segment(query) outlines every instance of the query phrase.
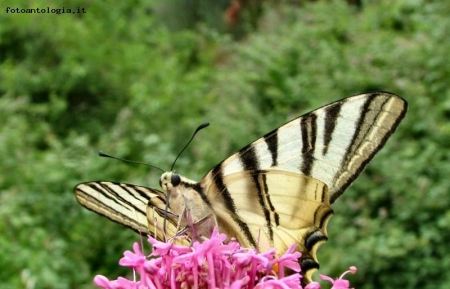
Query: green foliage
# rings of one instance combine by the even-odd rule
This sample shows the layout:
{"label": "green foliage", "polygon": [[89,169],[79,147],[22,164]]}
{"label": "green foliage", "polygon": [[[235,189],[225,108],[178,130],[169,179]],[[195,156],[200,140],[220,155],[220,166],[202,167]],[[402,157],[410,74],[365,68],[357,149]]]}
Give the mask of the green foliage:
{"label": "green foliage", "polygon": [[[359,9],[337,1],[315,2],[296,7],[288,3],[267,4],[258,28],[237,43],[203,25],[171,32],[160,22],[162,3],[132,2],[68,2],[64,5],[86,7],[87,14],[0,14],[0,151],[2,158],[0,180],[0,276],[3,288],[93,288],[92,277],[99,273],[112,277],[129,273],[118,268],[117,259],[140,237],[78,206],[71,189],[79,182],[93,180],[112,180],[158,187],[158,172],[147,173],[146,168],[98,158],[95,152],[100,149],[117,156],[146,162],[167,169],[196,126],[205,121],[211,121],[211,127],[201,132],[176,165],[177,172],[198,180],[207,170],[237,149],[300,114],[341,98],[370,90],[385,90],[399,94],[409,102],[410,110],[394,136],[362,175],[334,207],[336,213],[329,226],[330,241],[318,250],[323,272],[335,276],[351,265],[357,266],[360,272],[352,278],[354,288],[446,288],[449,278],[445,271],[450,263],[447,242],[450,237],[449,163],[450,125],[450,64],[447,59],[450,46],[448,35],[450,5],[443,1],[367,1]],[[13,3],[18,7],[28,7],[24,0]],[[36,6],[48,6],[40,1],[34,2]]]}

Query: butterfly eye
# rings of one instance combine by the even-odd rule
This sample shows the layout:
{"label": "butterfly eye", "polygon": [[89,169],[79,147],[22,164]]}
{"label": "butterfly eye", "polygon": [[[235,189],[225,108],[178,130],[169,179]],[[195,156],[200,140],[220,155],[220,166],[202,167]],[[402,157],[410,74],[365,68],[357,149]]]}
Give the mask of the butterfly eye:
{"label": "butterfly eye", "polygon": [[159,183],[160,187],[162,187],[162,183],[161,179],[159,179]]}
{"label": "butterfly eye", "polygon": [[172,174],[171,178],[171,182],[174,187],[178,186],[180,184],[181,180],[180,176],[177,174]]}

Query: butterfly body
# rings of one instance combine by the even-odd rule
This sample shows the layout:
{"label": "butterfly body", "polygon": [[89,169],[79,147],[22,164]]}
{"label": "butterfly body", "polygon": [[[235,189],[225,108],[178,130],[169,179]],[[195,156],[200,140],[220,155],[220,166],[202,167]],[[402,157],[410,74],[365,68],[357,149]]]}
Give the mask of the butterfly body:
{"label": "butterfly body", "polygon": [[[300,261],[305,279],[309,283],[313,270],[319,267],[315,252],[320,244],[328,239],[326,227],[333,213],[331,206],[335,201],[362,171],[367,164],[385,143],[406,113],[407,104],[402,98],[389,93],[377,92],[354,96],[325,106],[295,119],[263,136],[232,155],[214,167],[198,182],[193,181],[172,172],[163,173],[160,182],[164,192],[150,188],[122,183],[104,182],[91,182],[79,184],[75,189],[77,200],[85,207],[137,231],[150,233],[162,241],[175,236],[186,235],[195,240],[209,236],[214,226],[218,225],[220,231],[238,240],[241,245],[265,250],[274,246],[280,255],[294,242],[302,253]],[[160,226],[167,223],[164,231]]]}
{"label": "butterfly body", "polygon": [[[207,200],[199,183],[172,172],[164,172],[161,177],[160,182],[162,189],[166,192],[168,207],[172,213],[176,216],[178,232],[183,230],[190,235],[191,239],[195,239],[208,238],[211,234],[215,226],[218,225],[214,214],[209,204],[203,200]],[[164,214],[165,210],[163,210],[157,205],[152,205],[151,199],[149,202],[149,210],[153,209],[158,211],[162,214]],[[147,211],[148,218],[154,214],[151,212]]]}

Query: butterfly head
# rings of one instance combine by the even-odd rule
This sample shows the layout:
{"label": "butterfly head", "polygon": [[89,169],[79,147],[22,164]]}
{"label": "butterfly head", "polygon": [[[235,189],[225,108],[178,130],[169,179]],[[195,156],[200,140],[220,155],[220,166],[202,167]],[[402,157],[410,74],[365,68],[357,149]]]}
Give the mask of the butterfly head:
{"label": "butterfly head", "polygon": [[163,173],[160,179],[160,185],[165,191],[169,191],[176,187],[181,183],[181,179],[180,175],[173,172],[166,172],[164,173]]}

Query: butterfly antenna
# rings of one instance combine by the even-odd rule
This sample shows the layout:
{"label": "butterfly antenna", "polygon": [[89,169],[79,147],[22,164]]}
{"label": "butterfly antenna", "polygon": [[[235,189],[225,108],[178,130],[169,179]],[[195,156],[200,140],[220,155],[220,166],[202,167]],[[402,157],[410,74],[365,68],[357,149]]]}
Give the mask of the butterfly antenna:
{"label": "butterfly antenna", "polygon": [[107,154],[100,150],[98,153],[99,156],[102,157],[109,158],[126,162],[132,163],[139,164],[147,166],[148,166],[159,170],[163,172],[165,171],[161,169],[160,168],[153,165],[152,165],[145,163],[129,160],[115,157]]}
{"label": "butterfly antenna", "polygon": [[196,129],[191,138],[181,151],[177,156],[171,167],[171,170],[172,172],[176,162],[180,156],[188,146],[191,142],[197,133],[201,130],[209,126],[209,123],[203,123]]}

